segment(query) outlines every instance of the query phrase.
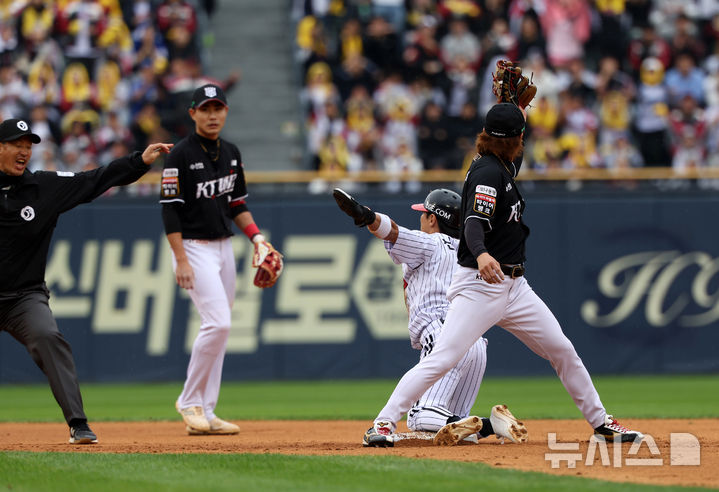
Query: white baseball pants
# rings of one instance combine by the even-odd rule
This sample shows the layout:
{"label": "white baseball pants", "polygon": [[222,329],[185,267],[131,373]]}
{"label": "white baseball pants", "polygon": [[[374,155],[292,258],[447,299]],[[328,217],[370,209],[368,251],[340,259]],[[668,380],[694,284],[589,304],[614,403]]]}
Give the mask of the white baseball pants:
{"label": "white baseball pants", "polygon": [[[468,417],[475,401],[485,372],[487,356],[486,352],[487,342],[486,338],[480,338],[469,349],[459,362],[427,390],[408,412],[407,417],[407,425],[410,430],[436,432],[446,424],[448,418],[456,415],[462,418]],[[439,331],[438,339],[444,335]],[[423,352],[422,358],[429,356]]]}
{"label": "white baseball pants", "polygon": [[[188,293],[200,316],[201,324],[199,333],[194,342],[188,367],[186,380],[178,402],[180,408],[199,406],[203,408],[207,419],[211,420],[215,417],[214,410],[216,406],[220,390],[223,364],[231,322],[231,310],[235,295],[236,269],[234,256],[230,238],[216,240],[183,240],[183,245],[194,274],[194,287]],[[176,261],[173,255],[173,268],[176,268]]]}
{"label": "white baseball pants", "polygon": [[451,302],[441,335],[433,351],[403,376],[386,404],[375,421],[390,421],[395,425],[417,399],[436,381],[455,365],[475,341],[494,325],[498,325],[514,335],[539,356],[549,360],[566,389],[585,418],[594,429],[603,424],[606,413],[588,372],[551,311],[531,288],[524,277],[513,279],[506,276],[502,283],[490,284],[478,278],[478,270],[459,266],[455,272],[447,295]]}

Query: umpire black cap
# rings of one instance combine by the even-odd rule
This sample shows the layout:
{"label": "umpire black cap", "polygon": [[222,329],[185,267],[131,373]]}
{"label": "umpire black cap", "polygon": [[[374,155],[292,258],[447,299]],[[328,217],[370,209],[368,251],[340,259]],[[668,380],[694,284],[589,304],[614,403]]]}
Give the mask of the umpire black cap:
{"label": "umpire black cap", "polygon": [[194,91],[190,105],[190,109],[195,109],[210,101],[217,101],[221,103],[225,106],[228,106],[226,98],[222,88],[214,84],[207,84],[198,88]]}
{"label": "umpire black cap", "polygon": [[411,206],[412,209],[434,214],[438,219],[443,224],[454,231],[459,231],[460,219],[461,198],[456,192],[446,189],[435,189],[428,194],[423,203],[415,204]]}
{"label": "umpire black cap", "polygon": [[4,142],[13,141],[25,136],[30,136],[32,143],[37,144],[41,142],[41,138],[36,134],[32,133],[29,125],[25,120],[19,119],[7,119],[0,124],[0,142]]}

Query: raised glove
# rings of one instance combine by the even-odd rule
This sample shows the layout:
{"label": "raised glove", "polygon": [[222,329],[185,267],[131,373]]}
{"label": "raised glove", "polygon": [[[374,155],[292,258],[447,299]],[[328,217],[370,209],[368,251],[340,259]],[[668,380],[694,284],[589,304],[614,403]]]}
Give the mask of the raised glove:
{"label": "raised glove", "polygon": [[519,65],[508,60],[498,60],[496,66],[496,72],[492,73],[493,78],[492,91],[496,98],[498,103],[507,102],[512,103],[523,109],[528,106],[535,96],[537,91],[537,87],[532,82],[529,78],[522,74],[522,70]]}
{"label": "raised glove", "polygon": [[252,266],[258,269],[255,275],[253,282],[255,286],[262,288],[272,287],[276,282],[280,275],[283,269],[283,255],[276,250],[270,243],[264,240],[264,237],[258,234],[253,239],[255,248]]}
{"label": "raised glove", "polygon": [[343,211],[354,220],[355,225],[359,227],[364,227],[374,223],[376,217],[374,212],[366,206],[360,204],[350,195],[339,188],[335,188],[333,191],[333,196],[339,207]]}

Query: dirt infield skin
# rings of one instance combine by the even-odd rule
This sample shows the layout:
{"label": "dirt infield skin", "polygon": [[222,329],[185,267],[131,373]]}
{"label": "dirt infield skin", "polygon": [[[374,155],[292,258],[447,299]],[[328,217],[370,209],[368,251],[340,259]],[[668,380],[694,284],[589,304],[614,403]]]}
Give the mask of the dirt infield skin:
{"label": "dirt infield skin", "polygon": [[[241,428],[240,434],[232,436],[188,436],[181,421],[165,422],[92,422],[92,428],[98,435],[99,443],[94,445],[69,445],[66,426],[56,423],[0,423],[0,451],[120,453],[267,453],[313,455],[382,455],[424,459],[482,462],[494,467],[600,479],[609,481],[688,486],[719,487],[719,419],[665,420],[628,419],[621,423],[649,434],[656,446],[653,450],[646,440],[638,450],[633,452],[629,443],[622,444],[620,456],[615,455],[613,444],[606,445],[606,454],[603,460],[601,446],[595,447],[593,460],[587,460],[591,428],[582,420],[525,420],[531,440],[525,444],[502,443],[493,437],[482,440],[477,444],[464,444],[453,447],[436,447],[430,441],[402,440],[392,448],[364,448],[361,444],[362,435],[371,422],[365,421],[235,421]],[[684,433],[697,437],[699,448],[691,447],[692,436],[681,436],[682,440],[690,445],[681,457],[671,440],[673,434]],[[552,468],[552,459],[564,454],[577,454],[576,468],[568,468],[566,460],[559,461],[559,468]],[[570,443],[579,443],[579,449],[550,449],[549,443],[552,433],[556,435],[555,442],[566,446]],[[698,450],[700,465],[672,465],[672,458],[695,461]],[[406,431],[406,426],[402,423],[398,431]]]}

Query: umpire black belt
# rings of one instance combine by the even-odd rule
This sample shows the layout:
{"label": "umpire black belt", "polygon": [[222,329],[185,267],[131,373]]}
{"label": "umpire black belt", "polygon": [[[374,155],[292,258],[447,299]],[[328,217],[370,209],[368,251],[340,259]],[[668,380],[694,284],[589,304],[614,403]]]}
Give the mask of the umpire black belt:
{"label": "umpire black belt", "polygon": [[516,278],[520,277],[524,275],[525,271],[523,264],[501,264],[501,270],[504,274],[509,276],[511,278]]}

